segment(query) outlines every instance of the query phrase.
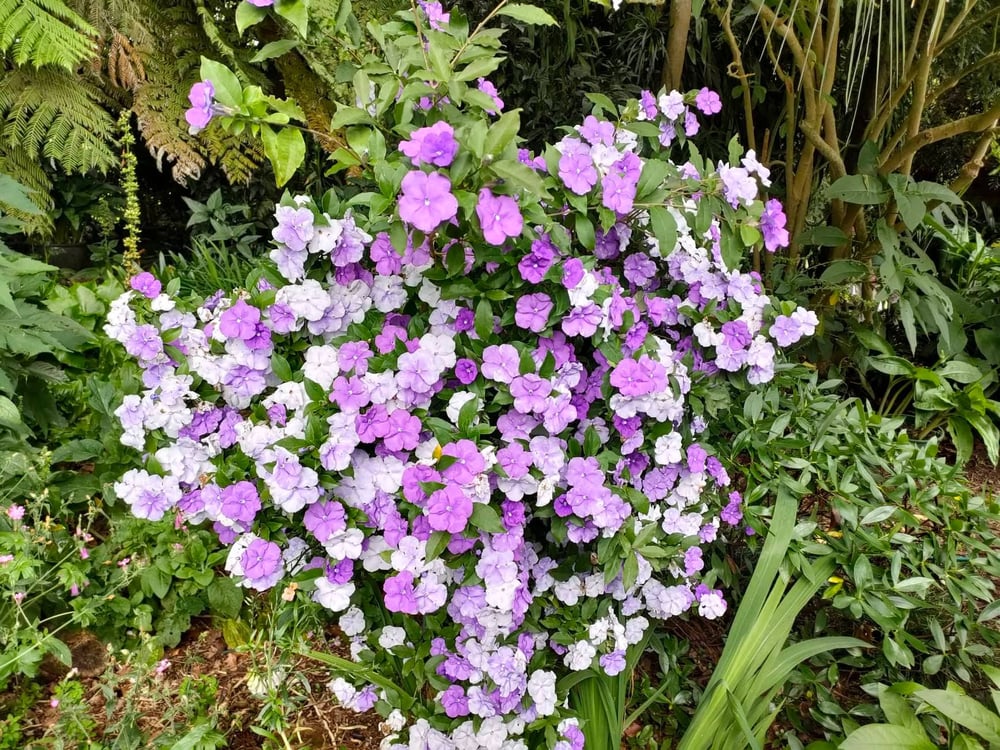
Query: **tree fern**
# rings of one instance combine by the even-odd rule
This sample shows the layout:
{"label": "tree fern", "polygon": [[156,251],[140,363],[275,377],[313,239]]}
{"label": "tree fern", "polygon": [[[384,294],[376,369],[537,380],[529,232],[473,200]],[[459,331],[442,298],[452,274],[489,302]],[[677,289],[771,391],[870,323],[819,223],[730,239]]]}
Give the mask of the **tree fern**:
{"label": "tree fern", "polygon": [[95,54],[96,30],[68,6],[59,0],[0,0],[0,53],[9,53],[16,64],[38,67],[53,65],[72,70]]}
{"label": "tree fern", "polygon": [[8,148],[19,148],[32,158],[46,157],[55,160],[65,172],[105,171],[116,163],[116,156],[110,145],[114,142],[114,122],[105,107],[108,98],[98,88],[79,76],[50,67],[38,70],[20,68],[0,78],[0,114],[4,119],[0,132],[0,143]]}

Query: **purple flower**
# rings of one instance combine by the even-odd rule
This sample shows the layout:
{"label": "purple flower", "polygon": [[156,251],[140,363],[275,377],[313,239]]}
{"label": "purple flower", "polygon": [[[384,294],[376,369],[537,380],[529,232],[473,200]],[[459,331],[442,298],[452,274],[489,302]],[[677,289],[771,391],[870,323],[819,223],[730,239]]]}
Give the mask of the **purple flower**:
{"label": "purple flower", "polygon": [[185,113],[185,119],[194,132],[200,131],[206,127],[214,116],[213,103],[215,90],[211,81],[205,80],[196,83],[191,87],[188,98],[192,106]]}
{"label": "purple flower", "polygon": [[487,242],[493,245],[502,245],[508,237],[518,237],[523,229],[523,219],[516,200],[508,196],[495,196],[489,189],[485,188],[480,191],[476,210],[484,236]]}
{"label": "purple flower", "polygon": [[631,396],[643,396],[662,390],[666,383],[666,370],[662,365],[643,355],[639,361],[631,359],[624,359],[615,367],[610,376],[610,383],[624,395]]}
{"label": "purple flower", "polygon": [[273,6],[275,0],[246,0],[249,4],[258,7],[268,7]]}
{"label": "purple flower", "polygon": [[629,213],[632,209],[636,193],[637,183],[630,178],[611,171],[604,178],[602,182],[602,204],[621,215]]}
{"label": "purple flower", "polygon": [[802,332],[798,323],[792,317],[783,315],[778,315],[769,330],[770,336],[775,339],[779,346],[785,347],[796,343],[802,336]]}
{"label": "purple flower", "polygon": [[418,445],[421,428],[421,422],[419,418],[402,409],[398,409],[389,414],[387,433],[383,440],[386,447],[393,451],[412,450]]}
{"label": "purple flower", "polygon": [[580,258],[569,258],[563,264],[563,269],[562,284],[567,289],[574,289],[584,278],[586,271]]}
{"label": "purple flower", "polygon": [[430,528],[437,531],[446,531],[453,534],[462,532],[466,527],[468,521],[472,514],[472,501],[461,488],[455,485],[448,486],[431,494],[426,504],[426,512]]}
{"label": "purple flower", "polygon": [[241,558],[243,573],[253,587],[259,590],[270,587],[274,583],[270,580],[282,567],[281,548],[276,544],[257,537],[248,545]]}
{"label": "purple flower", "polygon": [[547,238],[539,238],[532,241],[531,252],[519,261],[518,269],[523,279],[528,282],[537,284],[543,280],[555,257],[555,250]]}
{"label": "purple flower", "polygon": [[408,173],[402,180],[402,194],[399,199],[399,210],[400,218],[423,232],[428,233],[437,228],[441,223],[455,218],[459,204],[451,191],[451,182],[447,177],[436,172],[428,174],[416,169]]}
{"label": "purple flower", "polygon": [[519,374],[519,356],[517,350],[509,344],[493,345],[486,348],[483,353],[482,373],[485,378],[499,382],[508,383]]}
{"label": "purple flower", "polygon": [[744,167],[731,167],[726,164],[719,167],[718,173],[723,185],[724,196],[733,208],[737,208],[741,202],[745,205],[749,205],[756,198],[758,189],[757,182]]}
{"label": "purple flower", "polygon": [[744,349],[749,345],[753,338],[747,325],[743,320],[725,322],[720,329],[724,337],[726,346],[735,351]]}
{"label": "purple flower", "polygon": [[457,361],[454,368],[456,379],[464,385],[468,385],[475,381],[478,374],[478,369],[476,364],[473,360],[466,358],[462,358]]}
{"label": "purple flower", "polygon": [[638,287],[644,287],[655,277],[657,270],[655,263],[651,260],[649,256],[642,252],[634,252],[625,259],[623,266],[623,274],[628,281]]}
{"label": "purple flower", "polygon": [[294,252],[298,253],[304,251],[308,243],[314,237],[314,214],[307,208],[297,208],[290,206],[279,206],[275,213],[277,225],[272,231],[272,236],[274,240],[284,245]]}
{"label": "purple flower", "polygon": [[516,304],[515,322],[519,327],[537,333],[543,331],[548,323],[548,318],[553,308],[553,303],[548,294],[538,293],[523,296],[519,298]]}
{"label": "purple flower", "polygon": [[582,137],[594,145],[601,144],[609,146],[614,145],[614,138],[615,128],[613,123],[600,120],[592,115],[586,117],[582,126],[578,127],[578,131]]}
{"label": "purple flower", "polygon": [[722,101],[718,94],[706,87],[701,89],[696,96],[695,101],[695,105],[699,111],[706,115],[712,115],[721,111],[722,107]]}
{"label": "purple flower", "polygon": [[148,362],[157,358],[163,351],[163,343],[158,331],[153,325],[142,325],[136,327],[125,343],[126,351],[141,362]]}
{"label": "purple flower", "polygon": [[592,303],[582,307],[575,307],[566,314],[561,324],[562,331],[568,336],[580,336],[589,337],[595,333],[603,318],[601,308]]}
{"label": "purple flower", "polygon": [[418,0],[418,3],[425,14],[432,29],[439,31],[443,30],[442,24],[447,24],[450,19],[450,14],[445,12],[441,3],[437,0]]}
{"label": "purple flower", "polygon": [[622,672],[626,666],[626,661],[624,651],[615,651],[601,656],[599,660],[599,664],[606,674],[610,676],[614,676]]}
{"label": "purple flower", "polygon": [[321,543],[325,542],[329,537],[346,529],[345,512],[343,506],[335,501],[319,501],[308,506],[303,517],[303,524],[316,538]]}
{"label": "purple flower", "polygon": [[552,391],[552,386],[550,382],[534,374],[528,374],[521,376],[515,377],[510,384],[510,394],[515,399],[513,403],[515,410],[524,414],[544,411],[548,397]]}
{"label": "purple flower", "polygon": [[458,149],[458,144],[454,137],[454,128],[445,121],[440,121],[431,126],[418,129],[412,132],[410,140],[401,141],[399,148],[405,155],[409,157],[415,166],[429,164],[445,168],[451,164]]}
{"label": "purple flower", "polygon": [[396,575],[388,578],[383,582],[384,601],[386,608],[391,611],[414,615],[418,613],[418,608],[414,593],[413,574],[408,571],[402,571]]}
{"label": "purple flower", "polygon": [[656,120],[659,114],[659,110],[656,98],[649,90],[642,90],[640,100],[640,106],[644,115],[647,120]]}
{"label": "purple flower", "polygon": [[161,283],[149,272],[141,272],[130,279],[130,287],[141,294],[148,299],[152,299],[159,295],[162,289]]}
{"label": "purple flower", "polygon": [[339,376],[332,383],[329,400],[339,406],[343,412],[356,412],[368,405],[371,401],[368,389],[360,377],[354,376],[349,377]]}
{"label": "purple flower", "polygon": [[442,449],[442,456],[452,457],[454,461],[442,471],[443,476],[450,481],[463,485],[471,483],[485,468],[485,462],[475,443],[470,440],[464,439],[445,445]]}
{"label": "purple flower", "polygon": [[250,481],[242,481],[223,488],[221,496],[221,514],[227,518],[245,525],[251,524],[256,514],[261,508],[261,502],[255,486]]}
{"label": "purple flower", "polygon": [[787,247],[789,242],[789,234],[786,228],[786,217],[781,202],[775,198],[766,202],[763,214],[761,217],[759,227],[763,234],[766,249],[770,252],[774,252],[781,247]]}
{"label": "purple flower", "polygon": [[486,108],[485,111],[489,114],[497,115],[504,107],[504,102],[499,96],[498,92],[494,84],[484,78],[478,78],[478,89],[493,99],[494,108]]}
{"label": "purple flower", "polygon": [[257,334],[257,326],[261,318],[261,311],[257,308],[249,305],[241,299],[221,314],[219,325],[219,330],[228,338],[246,340],[251,339]]}
{"label": "purple flower", "polygon": [[454,718],[469,715],[469,705],[463,688],[458,685],[453,685],[439,695],[439,700],[449,718]]}
{"label": "purple flower", "polygon": [[590,191],[598,181],[598,174],[589,148],[578,142],[573,143],[574,139],[568,139],[559,163],[559,175],[568,189],[577,194],[582,195]]}

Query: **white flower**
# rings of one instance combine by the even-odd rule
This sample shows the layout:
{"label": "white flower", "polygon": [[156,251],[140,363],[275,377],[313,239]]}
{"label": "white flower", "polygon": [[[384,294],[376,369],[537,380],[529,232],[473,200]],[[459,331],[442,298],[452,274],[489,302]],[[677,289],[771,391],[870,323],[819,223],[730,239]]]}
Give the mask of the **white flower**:
{"label": "white flower", "polygon": [[590,642],[584,640],[571,645],[568,649],[563,661],[567,667],[574,671],[580,671],[590,667],[596,654],[596,650]]}
{"label": "white flower", "polygon": [[405,726],[406,722],[400,710],[395,709],[385,718],[385,724],[388,725],[391,730],[398,732]]}
{"label": "white flower", "polygon": [[388,650],[394,647],[402,645],[406,643],[406,634],[404,628],[393,626],[385,626],[379,636],[378,642],[381,647]]}
{"label": "white flower", "polygon": [[324,575],[316,579],[316,589],[312,598],[324,607],[334,612],[346,610],[350,605],[350,598],[356,589],[354,583],[337,584],[330,582]]}
{"label": "white flower", "polygon": [[332,536],[323,544],[327,552],[334,560],[355,559],[361,557],[364,534],[360,529],[347,529]]}
{"label": "white flower", "polygon": [[680,463],[683,459],[681,448],[681,437],[679,433],[673,432],[657,438],[654,448],[654,457],[657,464],[664,465],[675,464]]}
{"label": "white flower", "polygon": [[345,705],[353,700],[357,692],[356,688],[344,679],[338,677],[328,683],[328,687],[334,694],[340,704]]}
{"label": "white flower", "polygon": [[[451,422],[457,426],[460,412],[463,406],[470,402],[475,401],[478,403],[478,397],[473,393],[466,391],[456,391],[450,399],[446,410],[446,414]],[[478,417],[474,417],[473,423],[479,422]]]}
{"label": "white flower", "polygon": [[547,476],[538,482],[537,497],[537,506],[542,507],[546,506],[552,501],[556,485],[558,481],[558,477],[554,476]]}
{"label": "white flower", "polygon": [[727,608],[726,603],[718,593],[710,592],[702,596],[699,602],[699,614],[709,620],[716,619],[722,616],[725,612]]}
{"label": "white flower", "polygon": [[314,346],[306,350],[305,361],[302,370],[305,377],[328,390],[339,373],[338,354],[336,347],[328,345]]}
{"label": "white flower", "polygon": [[342,632],[349,637],[360,635],[365,629],[366,625],[363,612],[357,606],[352,606],[339,618],[339,626]]}
{"label": "white flower", "polygon": [[527,686],[528,693],[534,702],[537,713],[542,717],[548,716],[554,713],[557,699],[556,690],[556,675],[552,672],[541,670],[532,673]]}

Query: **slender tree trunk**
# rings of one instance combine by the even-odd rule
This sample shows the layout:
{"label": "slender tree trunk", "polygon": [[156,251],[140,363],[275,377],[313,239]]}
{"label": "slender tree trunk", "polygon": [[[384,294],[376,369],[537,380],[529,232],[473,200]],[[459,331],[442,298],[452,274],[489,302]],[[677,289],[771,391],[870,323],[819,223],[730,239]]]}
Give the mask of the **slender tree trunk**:
{"label": "slender tree trunk", "polygon": [[670,4],[669,18],[670,24],[667,43],[666,56],[662,73],[662,83],[669,90],[680,89],[684,64],[686,57],[687,41],[692,18],[692,0],[673,0]]}

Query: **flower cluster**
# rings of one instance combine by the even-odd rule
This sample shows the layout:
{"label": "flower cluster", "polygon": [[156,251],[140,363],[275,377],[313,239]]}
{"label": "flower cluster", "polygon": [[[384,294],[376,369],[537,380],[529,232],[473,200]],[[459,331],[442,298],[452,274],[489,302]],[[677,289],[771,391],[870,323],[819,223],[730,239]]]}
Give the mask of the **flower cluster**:
{"label": "flower cluster", "polygon": [[[777,350],[814,330],[815,315],[769,299],[756,276],[731,261],[736,226],[757,231],[769,250],[787,243],[780,203],[757,198],[767,174],[750,153],[737,165],[672,162],[663,149],[698,131],[698,115],[719,111],[716,93],[644,95],[616,122],[593,115],[541,156],[519,154],[547,194],[456,169],[467,143],[459,129],[431,110],[424,126],[408,130],[389,160],[400,169],[388,215],[327,209],[302,196],[277,208],[271,257],[254,288],[220,292],[190,308],[144,273],[113,306],[106,329],[143,368],[143,393],[126,396],[118,411],[125,444],[148,452],[147,466],[126,473],[114,490],[138,517],[210,523],[229,551],[226,568],[245,587],[264,591],[292,578],[320,604],[335,612],[357,660],[421,662],[436,703],[410,722],[408,747],[509,750],[541,746],[528,736],[547,727],[557,750],[580,750],[584,736],[555,686],[558,672],[594,669],[616,676],[653,621],[691,612],[714,619],[726,610],[724,595],[705,580],[702,547],[740,521],[740,496],[730,490],[730,476],[705,440],[699,393],[737,372],[754,384],[771,379]],[[387,689],[340,679],[331,684],[341,702],[358,710],[372,709]],[[394,712],[388,723],[401,732],[407,718]],[[381,591],[379,607],[361,591]],[[417,620],[433,638],[407,626]]]}

